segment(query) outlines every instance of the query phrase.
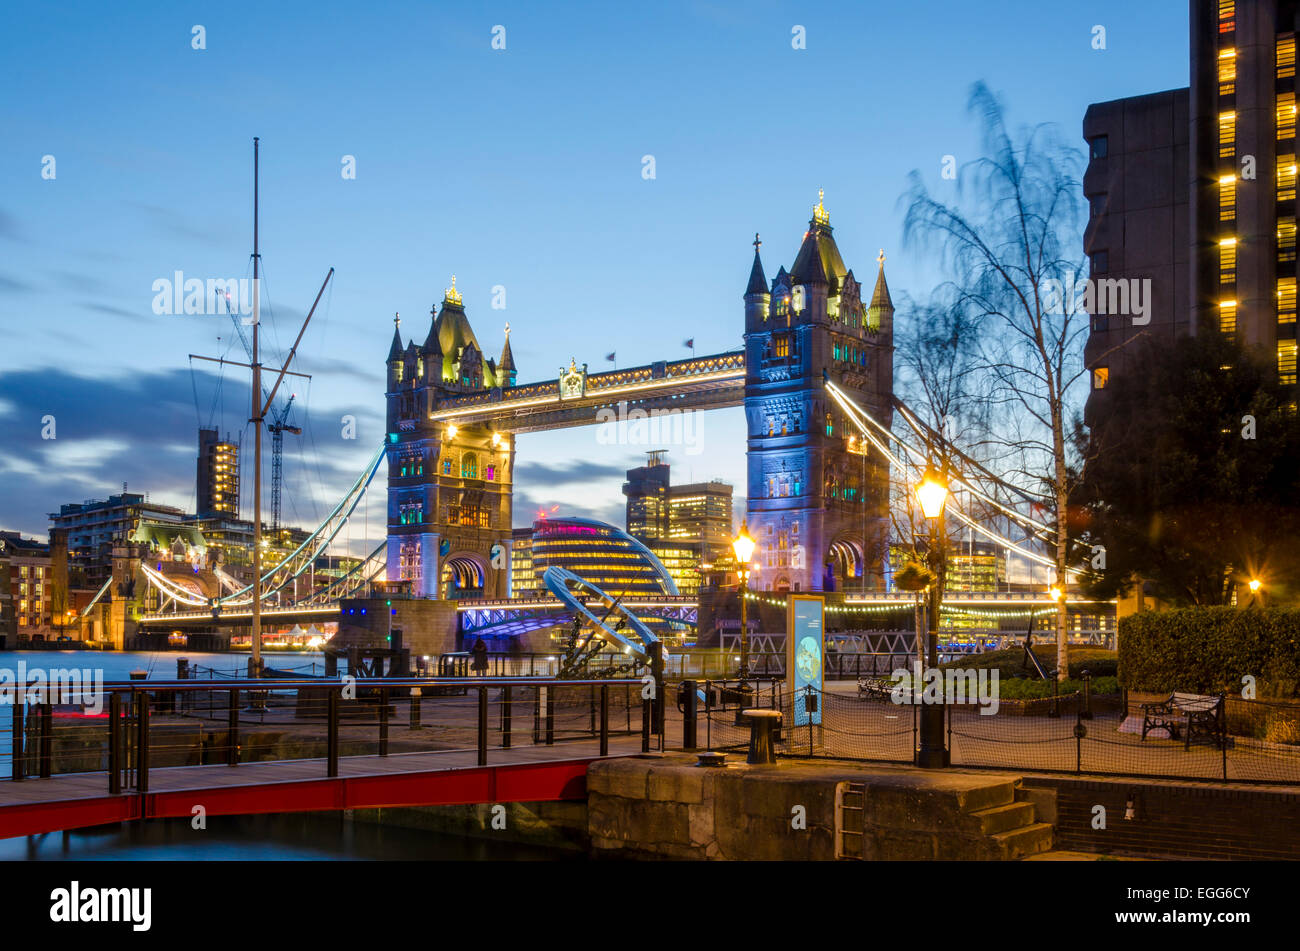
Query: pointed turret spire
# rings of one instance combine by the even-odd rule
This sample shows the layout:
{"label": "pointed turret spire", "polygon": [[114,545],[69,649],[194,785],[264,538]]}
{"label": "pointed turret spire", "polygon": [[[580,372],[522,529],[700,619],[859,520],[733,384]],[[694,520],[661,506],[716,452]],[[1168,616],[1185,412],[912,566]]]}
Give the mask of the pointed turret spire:
{"label": "pointed turret spire", "polygon": [[881,307],[893,311],[892,301],[887,284],[884,271],[884,263],[886,258],[885,251],[881,249],[878,256],[879,268],[877,279],[870,304],[871,308]]}
{"label": "pointed turret spire", "polygon": [[403,350],[400,333],[400,314],[395,313],[394,321],[395,329],[393,340],[388,357],[389,362],[397,361],[402,359]]}
{"label": "pointed turret spire", "polygon": [[753,244],[755,248],[754,260],[746,291],[746,296],[768,294],[768,287],[760,257],[761,239],[757,232]]}
{"label": "pointed turret spire", "polygon": [[423,346],[423,349],[428,355],[441,357],[443,355],[437,330],[436,315],[436,304],[430,309],[430,329]]}
{"label": "pointed turret spire", "polygon": [[887,284],[884,271],[885,254],[882,248],[878,257],[879,269],[872,297],[867,309],[867,328],[873,331],[878,331],[884,329],[892,332],[892,316],[894,312],[894,308]]}
{"label": "pointed turret spire", "polygon": [[498,364],[499,370],[509,373],[513,384],[513,376],[516,369],[509,338],[510,330],[510,326],[508,322],[505,325],[505,340],[500,360]]}

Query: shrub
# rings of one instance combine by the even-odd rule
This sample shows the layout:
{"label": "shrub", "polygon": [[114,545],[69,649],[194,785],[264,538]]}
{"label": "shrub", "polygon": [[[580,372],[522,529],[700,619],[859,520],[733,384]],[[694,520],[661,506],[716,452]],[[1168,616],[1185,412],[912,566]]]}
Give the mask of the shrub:
{"label": "shrub", "polygon": [[1285,744],[1300,744],[1300,722],[1292,715],[1281,713],[1270,716],[1266,724],[1263,738],[1269,742]]}
{"label": "shrub", "polygon": [[1240,695],[1246,675],[1255,678],[1258,696],[1285,697],[1300,696],[1300,610],[1289,608],[1196,607],[1139,613],[1122,619],[1119,626],[1119,679],[1128,689],[1161,692],[1179,690]]}
{"label": "shrub", "polygon": [[[943,665],[944,668],[973,668],[998,669],[1004,682],[1015,677],[1025,675],[1023,647],[992,651],[963,656]],[[1116,677],[1118,660],[1116,652],[1093,647],[1073,646],[1069,647],[1069,659],[1067,674],[1071,679],[1081,679],[1083,670],[1089,670],[1096,683],[1096,677]],[[1035,656],[1050,673],[1056,666],[1056,649],[1054,645],[1039,644],[1034,647]]]}
{"label": "shrub", "polygon": [[[998,696],[1002,700],[1021,700],[1050,698],[1053,694],[1052,682],[1039,679],[1000,679]],[[1114,677],[1092,677],[1091,691],[1094,695],[1115,694],[1119,692],[1118,680]],[[1068,679],[1060,684],[1059,693],[1061,697],[1084,692],[1084,682],[1080,679]]]}

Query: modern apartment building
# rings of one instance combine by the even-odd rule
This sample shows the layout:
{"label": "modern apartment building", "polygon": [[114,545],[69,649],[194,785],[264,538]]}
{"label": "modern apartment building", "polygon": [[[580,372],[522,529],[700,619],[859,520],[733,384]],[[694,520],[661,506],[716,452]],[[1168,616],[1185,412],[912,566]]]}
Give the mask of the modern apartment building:
{"label": "modern apartment building", "polygon": [[1296,36],[1300,6],[1298,0],[1190,0],[1190,87],[1092,105],[1084,116],[1083,131],[1090,153],[1083,188],[1091,209],[1084,241],[1094,282],[1108,281],[1106,298],[1113,303],[1148,282],[1150,311],[1135,322],[1133,314],[1102,313],[1095,303],[1085,355],[1092,383],[1086,415],[1094,425],[1104,411],[1106,385],[1115,374],[1136,371],[1144,348],[1182,336],[1214,331],[1233,335],[1276,368],[1281,384],[1296,385]]}

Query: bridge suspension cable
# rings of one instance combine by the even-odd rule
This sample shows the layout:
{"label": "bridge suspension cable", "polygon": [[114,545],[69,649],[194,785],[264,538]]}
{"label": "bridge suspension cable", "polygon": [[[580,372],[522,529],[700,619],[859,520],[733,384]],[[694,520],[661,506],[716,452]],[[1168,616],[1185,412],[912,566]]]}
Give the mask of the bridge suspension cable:
{"label": "bridge suspension cable", "polygon": [[[349,490],[315,530],[277,565],[262,576],[260,600],[264,602],[276,598],[298,577],[307,571],[334,540],[355,512],[385,457],[385,446],[381,444]],[[148,583],[167,599],[183,604],[207,608],[235,608],[251,606],[253,584],[239,586],[223,572],[217,573],[224,586],[236,588],[221,598],[208,599],[146,564],[142,564],[141,569]],[[325,589],[335,593],[350,591],[370,582],[384,565],[382,555],[387,550],[384,542],[359,563]],[[313,592],[307,596],[307,601],[314,602],[321,593]]]}
{"label": "bridge suspension cable", "polygon": [[[888,448],[888,441],[896,443],[906,455],[916,460],[918,469],[930,461],[924,452],[915,448],[877,420],[832,382],[825,380],[826,389],[854,423],[867,441],[879,451],[906,479],[910,470],[908,463]],[[1033,562],[1050,567],[1056,565],[1052,559],[1024,547],[1000,534],[985,527],[960,510],[955,502],[948,510],[961,522],[977,532]],[[954,468],[954,481],[967,488],[972,494],[993,505],[1036,537],[1044,537],[1044,533],[1054,534],[1054,530],[997,502],[978,490]],[[1009,488],[1016,488],[990,474],[995,481]],[[905,419],[912,414],[900,400]],[[872,430],[873,426],[885,438],[883,442]],[[1067,573],[1073,575],[1078,573],[1067,569]],[[926,435],[918,430],[918,435]]]}

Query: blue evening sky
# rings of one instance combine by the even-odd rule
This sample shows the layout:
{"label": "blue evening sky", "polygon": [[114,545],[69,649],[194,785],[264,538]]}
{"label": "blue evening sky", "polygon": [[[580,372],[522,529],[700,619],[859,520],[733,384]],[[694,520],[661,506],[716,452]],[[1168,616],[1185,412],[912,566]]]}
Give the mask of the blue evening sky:
{"label": "blue evening sky", "polygon": [[[286,437],[287,520],[310,526],[344,490],[383,436],[383,363],[399,311],[404,337],[425,338],[430,311],[454,275],[481,344],[497,356],[508,320],[521,383],[551,378],[572,358],[601,370],[614,350],[620,367],[686,355],[739,348],[753,233],[762,232],[766,272],[790,265],[821,186],[844,260],[869,287],[883,246],[892,292],[923,296],[935,273],[900,247],[901,193],[913,168],[943,197],[953,188],[938,177],[943,156],[972,159],[977,127],[965,108],[971,83],[983,79],[1006,101],[1013,125],[1053,122],[1075,143],[1087,104],[1187,84],[1186,2],[784,3],[750,0],[743,3],[48,3],[11,5],[0,41],[0,354],[0,527],[42,535],[56,506],[129,488],[189,509],[194,505],[195,427],[204,422],[239,434],[248,417],[245,372],[189,362],[191,352],[245,359],[228,317],[155,316],[153,282],[179,272],[204,279],[248,276],[251,239],[251,137],[262,137],[261,231],[269,358],[285,351],[329,266],[337,274],[304,340],[294,415],[305,435]],[[622,522],[621,474],[653,446],[601,444],[589,428],[519,438],[515,524],[543,505]],[[675,481],[725,478],[744,496],[744,426],[740,409],[707,414],[697,446],[669,446]],[[382,494],[352,537],[383,535]],[[357,417],[357,440],[341,439],[342,415]],[[206,28],[206,50],[190,48],[194,24]],[[793,26],[805,27],[807,49],[791,49]],[[1092,49],[1093,26],[1106,27],[1106,50]],[[491,308],[493,286],[506,288],[506,309]],[[494,26],[505,26],[505,51],[492,49]],[[44,416],[54,416],[56,439],[41,439]],[[355,181],[340,175],[346,155],[355,156]],[[644,155],[654,156],[656,178],[642,178]],[[44,156],[54,156],[54,179],[42,178]]]}

